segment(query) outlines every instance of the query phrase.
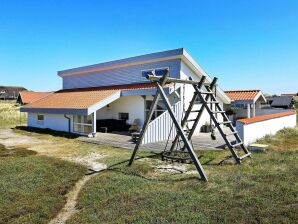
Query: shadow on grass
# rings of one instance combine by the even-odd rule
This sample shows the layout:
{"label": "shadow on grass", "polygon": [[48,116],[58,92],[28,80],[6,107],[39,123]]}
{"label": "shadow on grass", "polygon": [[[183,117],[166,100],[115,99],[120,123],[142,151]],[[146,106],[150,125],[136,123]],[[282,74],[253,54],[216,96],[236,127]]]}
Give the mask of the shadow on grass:
{"label": "shadow on grass", "polygon": [[29,150],[26,148],[20,147],[6,148],[4,145],[0,144],[0,160],[1,158],[14,157],[24,157],[33,155],[37,154],[37,152],[30,150]]}
{"label": "shadow on grass", "polygon": [[70,139],[74,139],[80,137],[80,135],[75,134],[61,131],[57,131],[49,129],[36,128],[32,127],[22,126],[15,126],[17,127],[11,129],[15,129],[20,130],[32,133],[45,134],[50,135],[56,137],[62,137]]}
{"label": "shadow on grass", "polygon": [[[120,162],[110,165],[107,169],[97,172],[110,171],[111,171],[127,175],[138,177],[149,181],[160,182],[175,182],[186,181],[197,180],[201,180],[203,179],[199,177],[199,173],[195,176],[189,176],[189,175],[182,177],[176,177],[185,174],[183,172],[181,173],[169,173],[169,178],[160,178],[152,177],[152,178],[147,176],[140,171],[140,172],[137,170],[133,170],[128,164],[130,160],[128,159],[129,160],[124,160]],[[216,166],[222,166],[224,161],[231,158],[231,156],[228,156],[223,160],[219,162],[215,163],[211,163],[216,159],[214,158],[210,159],[202,164],[203,165]],[[162,151],[161,153],[152,152],[150,152],[154,154],[145,156],[140,156],[135,159],[135,161],[146,158],[149,158],[161,160]],[[202,155],[198,157],[200,159],[204,157],[204,155]],[[123,165],[125,164],[128,166],[120,166]]]}

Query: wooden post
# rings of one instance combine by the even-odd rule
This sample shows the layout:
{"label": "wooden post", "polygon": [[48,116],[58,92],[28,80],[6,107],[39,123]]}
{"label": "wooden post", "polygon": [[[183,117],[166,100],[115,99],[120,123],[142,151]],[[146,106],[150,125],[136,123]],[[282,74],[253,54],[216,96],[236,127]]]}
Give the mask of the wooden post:
{"label": "wooden post", "polygon": [[247,104],[247,118],[250,118],[251,117],[250,112],[250,104]]}
{"label": "wooden post", "polygon": [[253,107],[252,110],[252,117],[255,117],[256,115],[255,107],[255,103],[253,103],[252,106]]}
{"label": "wooden post", "polygon": [[186,136],[181,125],[180,126],[180,122],[178,122],[173,111],[170,103],[167,98],[167,97],[164,92],[162,86],[161,87],[159,83],[157,83],[157,88],[161,96],[174,123],[176,127],[177,131],[181,137],[189,154],[193,161],[203,181],[208,181],[208,179],[203,168],[196,155],[194,151],[190,142]]}
{"label": "wooden post", "polygon": [[[132,165],[133,162],[137,153],[142,142],[147,129],[152,117],[159,100],[160,99],[160,95],[159,91],[157,91],[152,103],[148,114],[142,129],[140,135],[140,136],[136,144],[131,157],[128,165]],[[169,71],[167,68],[166,71],[164,75],[160,80],[161,85],[162,87],[166,84],[168,76],[169,76]]]}
{"label": "wooden post", "polygon": [[96,133],[97,129],[96,131],[96,110],[93,114],[93,128],[92,132],[95,133]]}

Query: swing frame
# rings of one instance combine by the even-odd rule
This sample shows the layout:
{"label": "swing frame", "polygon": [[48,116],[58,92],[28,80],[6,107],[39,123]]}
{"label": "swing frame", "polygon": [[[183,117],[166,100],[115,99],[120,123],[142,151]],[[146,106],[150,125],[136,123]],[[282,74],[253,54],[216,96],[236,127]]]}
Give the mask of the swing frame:
{"label": "swing frame", "polygon": [[[208,181],[206,174],[195,152],[191,143],[191,139],[204,110],[206,109],[219,132],[223,138],[232,155],[237,163],[240,164],[242,160],[248,157],[251,158],[251,154],[244,144],[237,131],[234,127],[217,100],[214,94],[213,90],[216,85],[217,79],[215,76],[211,83],[205,83],[206,76],[202,76],[199,82],[174,78],[169,78],[169,68],[163,70],[162,76],[156,76],[156,70],[150,71],[146,78],[154,82],[156,85],[157,90],[152,103],[139,138],[137,143],[134,149],[128,165],[132,165],[141,144],[158,102],[161,97],[176,128],[177,132],[171,146],[170,152],[172,152],[176,146],[180,137],[184,144],[182,151],[186,149],[198,172],[201,180]],[[191,84],[195,91],[187,110],[181,122],[176,118],[171,105],[163,89],[166,83],[176,83]],[[198,96],[203,106],[197,111],[193,111],[192,108]],[[182,128],[188,123],[186,122],[194,122],[190,131],[187,135]],[[197,115],[195,119],[188,120],[189,116],[191,112],[197,112]],[[227,125],[231,133],[226,133],[220,125],[223,124]],[[244,155],[240,155],[235,151],[238,146],[244,153]],[[222,114],[223,121],[218,121],[216,114]],[[235,141],[231,141],[226,137],[233,134]],[[215,105],[215,112],[207,105]],[[203,91],[200,89],[204,86],[207,91]],[[205,97],[202,96],[203,93]]]}
{"label": "swing frame", "polygon": [[196,82],[192,80],[186,80],[171,78],[169,78],[169,69],[167,68],[163,70],[164,74],[160,77],[155,75],[155,70],[149,72],[146,78],[150,80],[155,82],[157,90],[152,103],[139,137],[134,149],[128,165],[132,165],[142,142],[145,134],[154,112],[157,106],[158,100],[162,99],[170,115],[175,126],[177,131],[177,135],[179,135],[184,143],[184,145],[188,152],[199,174],[199,178],[204,181],[208,181],[208,179],[204,169],[197,156],[194,150],[190,141],[187,137],[180,123],[176,118],[171,105],[163,89],[164,85],[168,83],[182,83],[196,85],[200,84],[200,82]]}

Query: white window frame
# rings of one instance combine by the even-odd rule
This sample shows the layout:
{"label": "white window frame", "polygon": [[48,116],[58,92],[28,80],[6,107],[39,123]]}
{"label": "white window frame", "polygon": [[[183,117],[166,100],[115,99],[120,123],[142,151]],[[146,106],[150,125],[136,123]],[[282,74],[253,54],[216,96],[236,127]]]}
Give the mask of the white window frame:
{"label": "white window frame", "polygon": [[[92,115],[74,115],[73,118],[73,132],[83,134],[88,134],[93,132],[91,131],[91,132],[87,132],[85,131],[85,127],[87,126],[91,127],[91,129],[92,131],[93,124],[93,120],[91,116],[91,120],[92,122],[91,124],[82,122],[84,119],[84,117],[90,116]],[[75,116],[81,116],[81,121],[79,122],[75,122]],[[75,125],[79,125],[80,128],[79,129],[83,131],[75,131]],[[88,120],[87,118],[86,120]]]}
{"label": "white window frame", "polygon": [[142,77],[147,78],[144,76],[143,75],[144,72],[149,72],[154,70],[158,70],[167,69],[169,70],[169,67],[157,67],[159,68],[154,68],[141,70],[141,73]]}
{"label": "white window frame", "polygon": [[[37,114],[37,124],[40,125],[44,125],[44,121],[45,119],[44,114]],[[39,119],[39,116],[42,116],[42,119]]]}

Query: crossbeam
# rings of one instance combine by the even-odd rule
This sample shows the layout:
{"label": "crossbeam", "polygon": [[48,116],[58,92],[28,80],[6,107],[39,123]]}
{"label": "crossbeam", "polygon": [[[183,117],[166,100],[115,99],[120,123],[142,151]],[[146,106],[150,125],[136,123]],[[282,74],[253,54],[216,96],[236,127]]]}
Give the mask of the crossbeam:
{"label": "crossbeam", "polygon": [[[171,78],[168,77],[166,80],[167,83],[178,83],[187,84],[198,85],[199,83],[199,82],[191,80],[185,80],[181,79]],[[152,75],[147,75],[147,77],[146,78],[150,80],[155,82],[159,82],[163,77]]]}

